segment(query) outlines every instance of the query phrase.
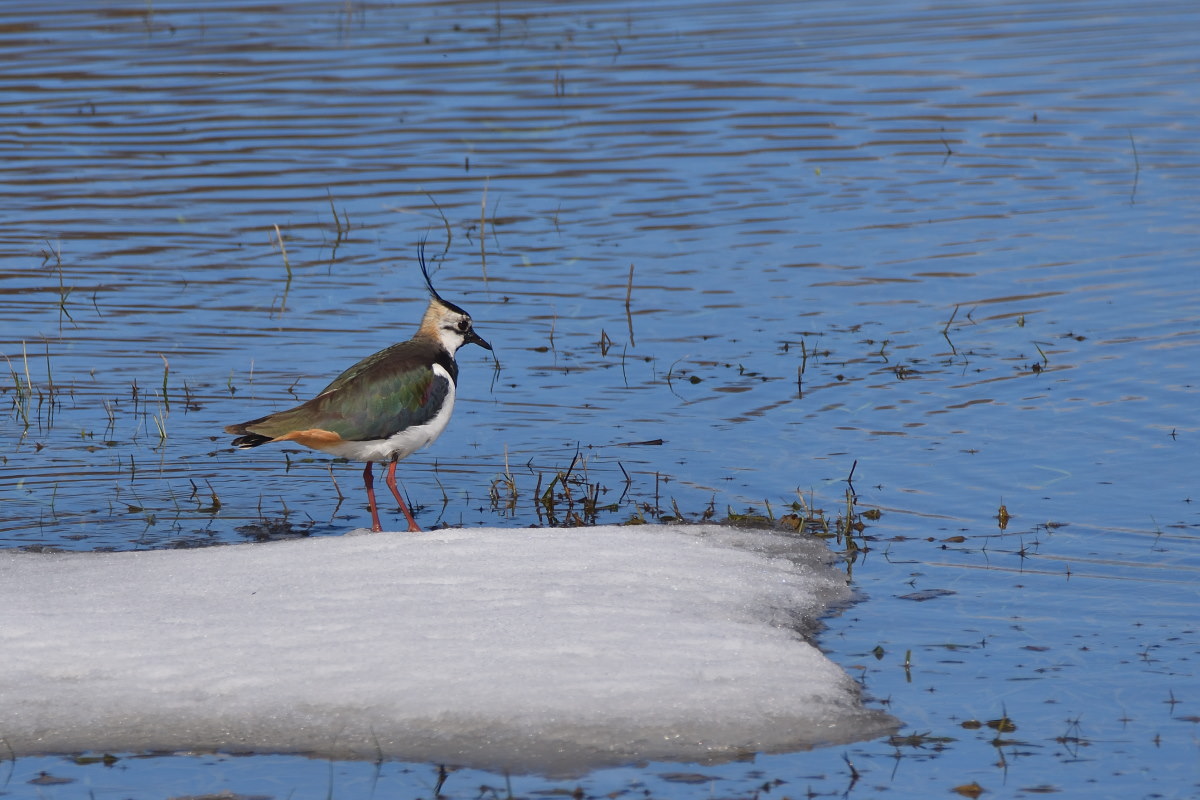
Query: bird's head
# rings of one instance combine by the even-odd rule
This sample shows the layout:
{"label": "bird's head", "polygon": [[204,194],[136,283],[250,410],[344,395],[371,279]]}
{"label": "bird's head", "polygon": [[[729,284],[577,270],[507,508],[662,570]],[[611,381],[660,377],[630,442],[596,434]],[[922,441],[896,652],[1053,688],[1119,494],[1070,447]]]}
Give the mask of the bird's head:
{"label": "bird's head", "polygon": [[436,338],[452,356],[462,346],[469,343],[476,344],[490,351],[493,347],[474,331],[471,317],[464,309],[442,298],[434,288],[428,272],[424,255],[424,240],[419,244],[418,253],[419,263],[427,286],[431,296],[429,305],[422,320],[418,334]]}

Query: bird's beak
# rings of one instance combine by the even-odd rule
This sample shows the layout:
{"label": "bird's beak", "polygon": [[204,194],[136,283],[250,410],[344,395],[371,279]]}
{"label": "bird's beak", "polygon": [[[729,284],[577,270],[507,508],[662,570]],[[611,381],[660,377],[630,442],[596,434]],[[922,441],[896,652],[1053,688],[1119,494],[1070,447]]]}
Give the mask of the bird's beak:
{"label": "bird's beak", "polygon": [[464,343],[473,343],[480,346],[489,351],[493,351],[493,347],[485,340],[473,331],[471,329],[464,338]]}

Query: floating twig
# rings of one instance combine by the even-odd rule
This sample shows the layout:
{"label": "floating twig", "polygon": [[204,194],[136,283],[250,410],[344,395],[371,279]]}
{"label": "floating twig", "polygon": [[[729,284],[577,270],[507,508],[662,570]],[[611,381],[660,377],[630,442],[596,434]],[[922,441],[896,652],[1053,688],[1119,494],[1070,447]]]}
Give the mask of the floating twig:
{"label": "floating twig", "polygon": [[1128,134],[1133,154],[1135,165],[1135,171],[1134,180],[1130,195],[1130,205],[1134,204],[1134,199],[1140,174],[1140,161],[1131,129]]}
{"label": "floating twig", "polygon": [[452,229],[448,220],[441,207],[433,196],[433,195],[426,191],[425,194],[434,206],[440,217],[445,228],[447,239],[443,255],[449,251],[452,241]]}

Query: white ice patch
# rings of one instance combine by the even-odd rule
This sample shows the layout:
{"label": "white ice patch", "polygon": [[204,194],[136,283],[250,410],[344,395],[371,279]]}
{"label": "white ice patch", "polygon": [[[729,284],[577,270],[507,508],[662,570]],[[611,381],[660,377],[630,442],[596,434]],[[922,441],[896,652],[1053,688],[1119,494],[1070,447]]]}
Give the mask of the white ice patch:
{"label": "white ice patch", "polygon": [[326,757],[382,757],[556,774],[633,760],[704,760],[858,740],[885,733],[895,720],[862,707],[854,681],[795,631],[847,595],[844,574],[824,565],[825,545],[810,540],[716,527],[641,526],[574,529],[487,529],[360,535],[190,550],[75,554],[0,552],[0,738],[13,753],[214,749],[311,753]]}

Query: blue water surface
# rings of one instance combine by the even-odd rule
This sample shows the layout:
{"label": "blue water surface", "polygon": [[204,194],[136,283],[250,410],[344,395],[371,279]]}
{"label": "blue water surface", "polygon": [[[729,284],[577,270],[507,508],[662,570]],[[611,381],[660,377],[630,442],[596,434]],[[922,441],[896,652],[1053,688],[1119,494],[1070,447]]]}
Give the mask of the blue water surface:
{"label": "blue water surface", "polygon": [[[537,498],[566,469],[602,490],[592,522],[782,514],[800,508],[873,510],[855,550],[831,540],[862,600],[828,621],[820,645],[906,726],[897,738],[721,765],[638,764],[564,780],[459,769],[444,776],[443,796],[902,796],[982,790],[992,797],[1191,797],[1200,794],[1199,597],[1200,258],[1200,8],[1185,2],[858,3],[327,3],[66,3],[9,11],[0,32],[0,351],[0,539],[5,547],[105,550],[221,544],[272,534],[338,535],[365,522],[358,469],[296,447],[234,452],[221,428],[303,400],[353,361],[411,334],[426,302],[414,251],[426,238],[439,292],[468,308],[497,351],[463,350],[456,420],[434,447],[407,460],[399,472],[422,524],[523,526],[572,522],[563,499],[552,519]],[[0,763],[2,790],[16,798],[102,796],[433,797],[438,765],[333,763],[272,755],[117,754],[115,763],[50,757]]]}

